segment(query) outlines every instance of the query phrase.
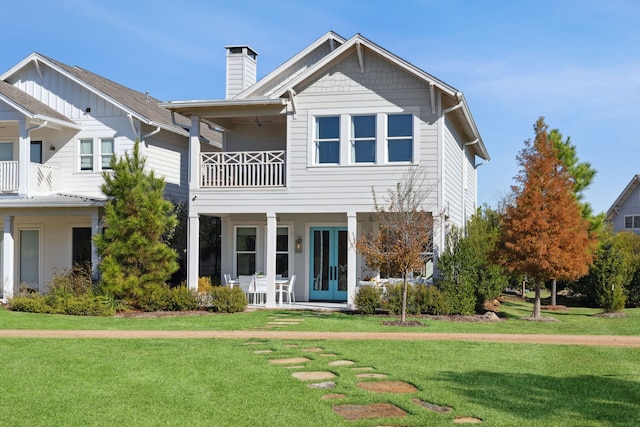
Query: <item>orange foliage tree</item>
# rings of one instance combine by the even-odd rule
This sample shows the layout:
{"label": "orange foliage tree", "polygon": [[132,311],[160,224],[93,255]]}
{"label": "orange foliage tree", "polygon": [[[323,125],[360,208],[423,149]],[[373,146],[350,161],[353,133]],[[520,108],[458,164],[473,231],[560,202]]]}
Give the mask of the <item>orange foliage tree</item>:
{"label": "orange foliage tree", "polygon": [[547,126],[541,116],[534,126],[535,138],[533,142],[529,140],[525,141],[525,147],[516,157],[522,169],[515,178],[517,185],[512,186],[511,202],[507,204],[501,230],[501,262],[508,271],[527,275],[535,282],[535,299],[532,318],[540,318],[540,290],[546,280],[575,280],[586,274],[592,261],[595,242],[589,233],[589,221],[582,217],[581,208],[573,193],[573,181],[564,164],[559,160],[555,147],[548,137]]}
{"label": "orange foliage tree", "polygon": [[407,277],[409,273],[423,268],[425,264],[425,254],[431,251],[433,228],[433,219],[431,213],[424,211],[422,206],[429,192],[419,171],[413,170],[405,175],[395,189],[388,191],[384,206],[379,205],[374,192],[374,208],[377,214],[378,229],[368,233],[363,233],[356,243],[356,248],[369,268],[380,271],[395,272],[401,274],[403,281],[403,293],[401,315],[401,322],[406,322],[407,291],[408,287]]}

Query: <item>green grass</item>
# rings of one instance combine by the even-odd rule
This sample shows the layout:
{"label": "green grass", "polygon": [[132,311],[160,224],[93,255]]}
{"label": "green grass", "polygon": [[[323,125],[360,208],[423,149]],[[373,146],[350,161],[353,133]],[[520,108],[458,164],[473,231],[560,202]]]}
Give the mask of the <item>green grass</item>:
{"label": "green grass", "polygon": [[[570,346],[453,342],[430,342],[331,341],[297,342],[298,348],[288,348],[292,341],[263,341],[256,345],[247,345],[245,340],[93,339],[15,339],[0,340],[0,399],[4,407],[0,414],[0,425],[25,426],[73,425],[198,426],[373,426],[377,425],[450,426],[454,416],[476,416],[490,426],[640,426],[640,357],[637,349]],[[370,366],[396,380],[409,382],[419,389],[413,394],[370,393],[357,387],[356,373],[347,366],[330,368],[327,363],[331,358],[302,350],[316,345],[337,358],[353,360],[357,366]],[[268,359],[301,355],[309,357],[305,370],[330,370],[336,373],[336,388],[329,391],[312,389],[291,376],[292,370],[269,363]],[[392,403],[408,412],[405,419],[346,421],[332,411],[334,404],[364,404]],[[453,408],[450,414],[434,413],[413,404],[414,398]],[[343,393],[347,398],[338,400],[321,400],[325,393]],[[272,354],[254,354],[263,349],[273,350]]]}
{"label": "green grass", "polygon": [[312,331],[381,331],[477,333],[504,333],[588,335],[640,335],[640,309],[626,309],[627,318],[603,318],[593,316],[603,310],[593,308],[571,307],[567,312],[543,311],[543,315],[556,318],[559,322],[528,322],[520,319],[531,314],[532,304],[516,300],[502,304],[501,311],[506,317],[506,321],[494,323],[479,322],[475,323],[425,320],[425,328],[416,328],[391,327],[382,325],[383,317],[363,316],[341,313],[323,313],[280,310],[259,310],[245,313],[161,318],[124,318],[84,317],[22,313],[0,309],[0,329],[68,329],[143,330],[242,330],[265,326],[272,316],[285,314],[293,318],[299,317],[306,320],[298,325],[286,326],[287,330]]}

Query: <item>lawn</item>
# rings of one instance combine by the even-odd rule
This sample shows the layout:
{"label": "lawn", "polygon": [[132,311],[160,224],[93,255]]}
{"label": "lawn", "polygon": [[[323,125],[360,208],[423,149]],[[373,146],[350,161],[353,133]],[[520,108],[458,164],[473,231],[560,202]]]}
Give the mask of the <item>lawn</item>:
{"label": "lawn", "polygon": [[[440,341],[315,341],[220,339],[46,339],[0,338],[0,398],[5,410],[0,412],[0,425],[24,426],[53,425],[116,425],[317,426],[374,426],[378,425],[429,426],[452,425],[454,417],[470,416],[482,419],[484,426],[640,426],[640,353],[637,348],[626,348]],[[627,310],[627,318],[593,317],[601,310],[575,307],[565,312],[544,312],[559,322],[530,322],[519,319],[530,314],[531,304],[515,300],[501,306],[507,321],[496,323],[473,323],[425,320],[425,327],[405,328],[382,326],[382,318],[340,313],[318,313],[277,310],[262,310],[230,315],[214,315],[161,318],[101,318],[43,315],[11,312],[0,308],[0,329],[237,330],[263,328],[277,316],[301,322],[280,327],[287,330],[522,333],[640,335],[640,309]],[[333,411],[333,405],[361,405],[388,402],[407,412],[406,418],[347,421]],[[357,373],[352,367],[369,367],[391,380],[410,383],[419,390],[412,394],[373,393],[357,387]],[[313,389],[291,375],[297,371],[332,371],[336,376],[334,390]],[[309,360],[296,370],[270,363],[269,359],[306,356]],[[450,413],[436,413],[414,403],[412,399],[452,408]],[[355,362],[353,366],[328,366],[328,362],[341,359]],[[327,393],[341,393],[346,397],[333,400],[321,399]],[[306,351],[314,347],[322,348],[321,352]]]}

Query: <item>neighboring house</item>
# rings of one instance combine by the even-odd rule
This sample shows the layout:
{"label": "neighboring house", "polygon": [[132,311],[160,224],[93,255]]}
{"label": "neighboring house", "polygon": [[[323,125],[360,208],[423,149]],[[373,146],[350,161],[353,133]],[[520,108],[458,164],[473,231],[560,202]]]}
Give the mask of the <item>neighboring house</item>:
{"label": "neighboring house", "polygon": [[640,175],[635,175],[607,212],[606,216],[606,220],[613,225],[613,232],[630,231],[640,234]]}
{"label": "neighboring house", "polygon": [[[275,306],[275,275],[297,275],[295,301],[338,301],[353,306],[357,283],[367,270],[352,244],[362,232],[377,226],[372,188],[381,202],[388,189],[393,189],[409,170],[421,169],[429,195],[423,208],[432,213],[435,225],[434,252],[442,251],[448,224],[460,226],[476,211],[477,165],[490,159],[462,93],[358,34],[347,40],[330,31],[256,83],[257,52],[247,45],[227,46],[226,100],[172,101],[161,106],[191,118],[188,268],[188,286],[196,288],[198,275],[199,218],[208,215],[222,217],[222,272],[233,276],[265,272],[269,285],[266,306]],[[197,130],[202,122],[224,129],[223,150],[219,153],[201,153]]]}
{"label": "neighboring house", "polygon": [[[188,194],[187,174],[189,121],[159,107],[156,99],[125,87],[78,67],[72,67],[34,52],[0,77],[0,276],[3,301],[10,298],[20,285],[43,292],[55,271],[71,267],[76,262],[91,261],[94,269],[99,261],[92,237],[100,231],[105,198],[101,191],[103,172],[108,171],[111,159],[131,150],[136,140],[142,141],[140,150],[147,160],[146,166],[165,178],[167,198],[185,202]],[[209,143],[220,134],[203,127],[203,150],[220,148],[220,143]]]}

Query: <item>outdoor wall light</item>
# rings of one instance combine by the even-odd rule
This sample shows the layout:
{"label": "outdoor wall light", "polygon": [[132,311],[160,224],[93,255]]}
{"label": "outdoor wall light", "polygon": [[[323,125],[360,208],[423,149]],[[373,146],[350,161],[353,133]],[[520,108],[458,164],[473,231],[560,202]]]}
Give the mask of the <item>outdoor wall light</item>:
{"label": "outdoor wall light", "polygon": [[49,151],[55,151],[56,149],[56,147],[52,144],[51,146],[50,144]]}
{"label": "outdoor wall light", "polygon": [[299,237],[295,240],[295,252],[300,253],[302,252],[302,239],[303,238]]}

